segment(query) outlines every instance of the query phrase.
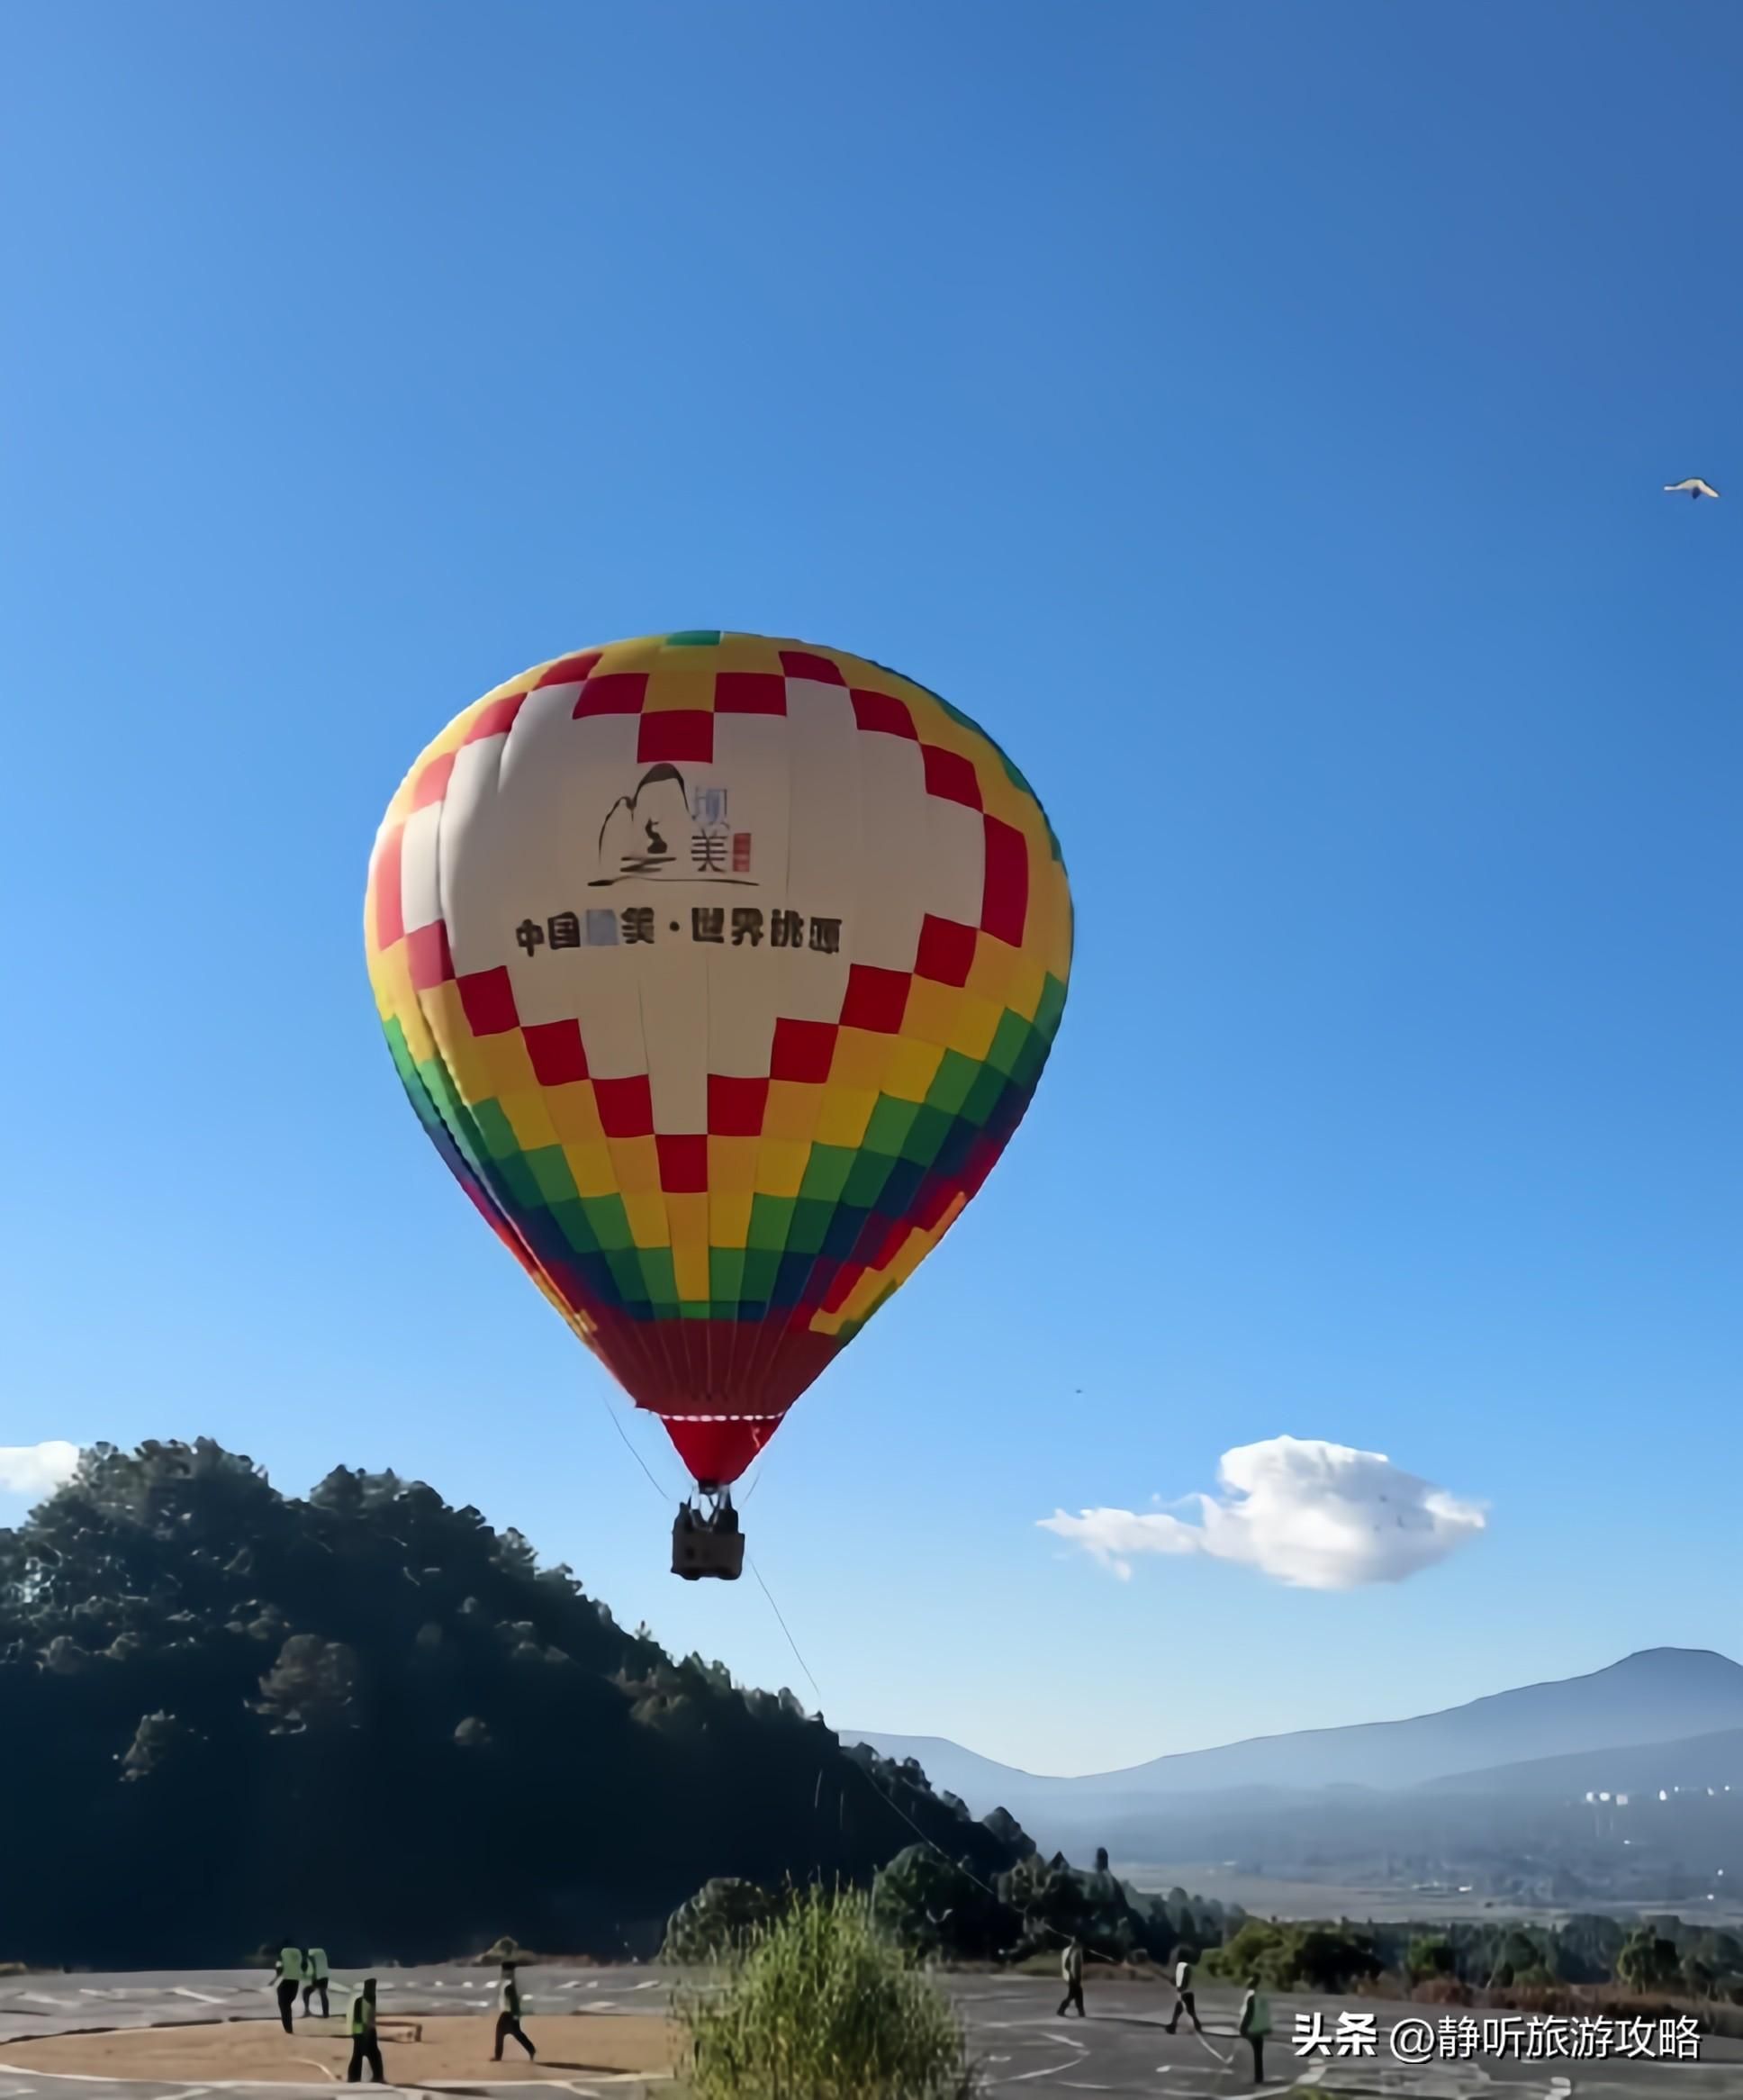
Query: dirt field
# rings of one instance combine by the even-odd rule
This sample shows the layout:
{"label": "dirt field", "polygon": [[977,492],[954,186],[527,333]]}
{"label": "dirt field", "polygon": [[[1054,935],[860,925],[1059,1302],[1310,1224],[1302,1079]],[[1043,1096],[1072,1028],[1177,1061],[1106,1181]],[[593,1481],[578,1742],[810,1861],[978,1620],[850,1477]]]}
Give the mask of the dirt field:
{"label": "dirt field", "polygon": [[[64,2074],[196,2083],[233,2078],[307,2084],[344,2080],[350,2053],[349,2037],[339,2017],[299,2023],[294,2037],[266,2020],[52,2037],[6,2044],[0,2052],[9,2066]],[[476,2082],[510,2076],[522,2081],[546,2074],[556,2079],[588,2074],[634,2073],[655,2077],[670,2073],[678,2052],[675,2029],[662,2017],[624,2014],[529,2016],[524,2025],[539,2055],[533,2067],[510,2039],[501,2065],[492,2062],[493,2017],[420,2017],[420,2041],[396,2039],[391,2014],[381,2036],[387,2082],[414,2086],[435,2081]]]}

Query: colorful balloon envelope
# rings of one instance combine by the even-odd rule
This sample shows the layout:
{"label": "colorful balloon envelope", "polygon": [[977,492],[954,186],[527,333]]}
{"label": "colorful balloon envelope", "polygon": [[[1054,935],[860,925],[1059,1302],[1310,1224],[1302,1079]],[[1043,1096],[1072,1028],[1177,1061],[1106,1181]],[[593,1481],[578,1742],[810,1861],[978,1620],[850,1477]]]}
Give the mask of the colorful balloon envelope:
{"label": "colorful balloon envelope", "polygon": [[616,643],[537,665],[468,707],[426,748],[392,801],[374,848],[365,913],[369,973],[395,1065],[429,1137],[495,1234],[637,1406],[659,1417],[695,1478],[725,1487],[741,1475],[800,1394],[942,1238],[985,1180],[1027,1108],[1061,1018],[1072,945],[1071,905],[1059,846],[1032,788],[982,729],[939,696],[871,661],[838,650],[735,633],[695,632]]}

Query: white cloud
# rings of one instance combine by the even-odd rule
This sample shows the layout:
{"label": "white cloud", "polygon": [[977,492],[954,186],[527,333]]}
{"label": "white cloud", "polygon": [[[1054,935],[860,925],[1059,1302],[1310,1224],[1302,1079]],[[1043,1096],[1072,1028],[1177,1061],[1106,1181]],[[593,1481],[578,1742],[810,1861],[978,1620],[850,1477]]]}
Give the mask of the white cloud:
{"label": "white cloud", "polygon": [[1156,1554],[1198,1554],[1244,1564],[1289,1586],[1332,1591],[1401,1580],[1444,1558],[1486,1528],[1486,1511],[1395,1466],[1386,1456],[1325,1442],[1281,1436],[1227,1451],[1218,1464],[1219,1492],[1185,1497],[1197,1517],[1106,1508],[1088,1509],[1074,1516],[1060,1510],[1039,1525],[1082,1549],[1125,1580],[1135,1557]]}
{"label": "white cloud", "polygon": [[0,1492],[39,1498],[48,1496],[72,1475],[80,1456],[79,1448],[72,1443],[52,1440],[24,1446],[0,1446]]}

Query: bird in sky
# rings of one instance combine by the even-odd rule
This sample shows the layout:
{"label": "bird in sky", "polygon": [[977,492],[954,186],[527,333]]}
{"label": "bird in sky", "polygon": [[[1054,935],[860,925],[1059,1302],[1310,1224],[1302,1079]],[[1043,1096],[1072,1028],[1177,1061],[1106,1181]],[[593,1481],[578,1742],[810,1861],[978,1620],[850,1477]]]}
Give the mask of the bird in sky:
{"label": "bird in sky", "polygon": [[1703,496],[1718,500],[1720,493],[1702,478],[1691,477],[1674,484],[1666,484],[1666,493],[1686,493],[1693,500],[1697,501]]}

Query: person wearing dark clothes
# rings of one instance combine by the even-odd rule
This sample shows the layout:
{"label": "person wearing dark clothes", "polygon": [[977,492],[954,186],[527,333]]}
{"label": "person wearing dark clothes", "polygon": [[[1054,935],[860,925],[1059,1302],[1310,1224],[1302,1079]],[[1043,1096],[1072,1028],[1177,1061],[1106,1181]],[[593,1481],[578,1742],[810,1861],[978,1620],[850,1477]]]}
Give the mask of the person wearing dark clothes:
{"label": "person wearing dark clothes", "polygon": [[1191,1956],[1183,1950],[1175,1969],[1176,2002],[1165,2028],[1170,2034],[1175,2032],[1182,2012],[1189,2018],[1196,2032],[1202,2034],[1204,2031],[1196,2011],[1195,1994],[1193,1990]]}
{"label": "person wearing dark clothes", "polygon": [[520,2020],[522,2007],[519,1992],[512,1964],[503,1963],[495,2031],[493,2060],[501,2061],[504,2040],[511,2037],[522,2046],[530,2060],[537,2056],[534,2045],[522,2029]]}
{"label": "person wearing dark clothes", "polygon": [[1242,2005],[1237,2032],[1249,2041],[1252,2055],[1254,2086],[1264,2082],[1263,2057],[1264,2041],[1271,2028],[1270,2006],[1256,1974],[1249,1978],[1248,1988]]}
{"label": "person wearing dark clothes", "polygon": [[284,2032],[294,2033],[294,2013],[296,1998],[303,1978],[303,1965],[301,1949],[284,1941],[275,1966],[277,2004]]}
{"label": "person wearing dark clothes", "polygon": [[1086,2017],[1082,1985],[1083,1950],[1079,1942],[1074,1937],[1066,1945],[1061,1959],[1061,1974],[1066,1986],[1066,1992],[1055,2017],[1064,2017],[1069,2008],[1074,2005],[1080,2019]]}
{"label": "person wearing dark clothes", "polygon": [[348,2082],[361,2082],[361,2068],[367,2062],[375,2082],[379,2085],[385,2083],[381,2050],[377,2037],[375,2017],[376,1985],[375,1978],[366,1979],[352,2001],[350,2015],[352,2050],[347,2075]]}

